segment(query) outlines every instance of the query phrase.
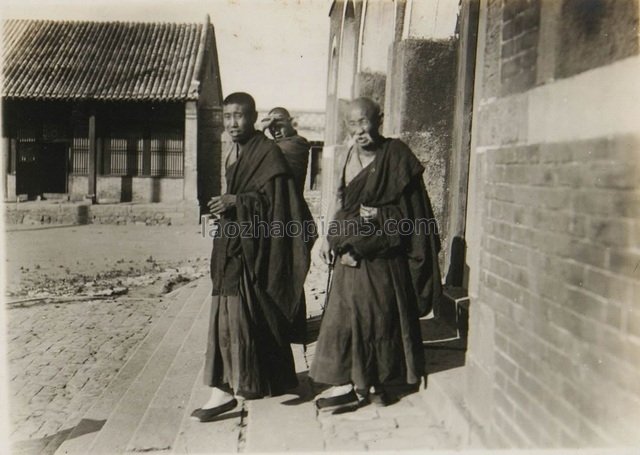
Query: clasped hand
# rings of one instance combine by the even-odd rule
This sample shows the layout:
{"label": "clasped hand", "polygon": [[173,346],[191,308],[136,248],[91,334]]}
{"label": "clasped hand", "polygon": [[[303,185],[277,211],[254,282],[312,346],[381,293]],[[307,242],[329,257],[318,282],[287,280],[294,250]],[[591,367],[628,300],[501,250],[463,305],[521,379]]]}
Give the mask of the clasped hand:
{"label": "clasped hand", "polygon": [[208,207],[211,213],[215,215],[218,215],[236,206],[236,195],[228,194],[224,194],[224,195],[212,197],[210,201],[207,204]]}
{"label": "clasped hand", "polygon": [[376,217],[379,210],[375,207],[366,206],[361,204],[360,207],[360,211],[359,213],[361,218],[366,221],[370,221]]}

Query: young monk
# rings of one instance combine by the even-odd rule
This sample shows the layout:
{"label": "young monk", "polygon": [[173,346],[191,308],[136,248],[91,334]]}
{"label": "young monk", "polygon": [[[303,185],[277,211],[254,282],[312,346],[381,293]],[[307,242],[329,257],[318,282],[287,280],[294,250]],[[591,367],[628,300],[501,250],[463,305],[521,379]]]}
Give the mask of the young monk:
{"label": "young monk", "polygon": [[347,124],[353,143],[346,156],[339,188],[331,210],[334,214],[321,254],[326,262],[335,261],[333,282],[320,331],[310,375],[316,381],[334,386],[315,401],[318,408],[332,410],[345,406],[355,406],[370,401],[383,405],[388,402],[382,386],[389,380],[401,378],[409,384],[419,383],[423,372],[423,351],[418,317],[427,313],[442,292],[437,256],[440,247],[430,202],[422,179],[423,167],[408,147],[400,140],[383,138],[379,132],[382,116],[378,105],[368,98],[359,98],[350,103]]}
{"label": "young monk", "polygon": [[220,216],[218,234],[214,239],[211,261],[212,299],[204,378],[211,391],[209,400],[191,414],[193,418],[204,423],[237,406],[236,395],[247,399],[279,394],[298,385],[290,343],[293,324],[299,311],[304,282],[310,263],[310,252],[314,239],[312,235],[271,235],[270,229],[250,230],[248,235],[240,234],[245,224],[284,225],[290,222],[312,223],[312,217],[306,204],[296,189],[290,169],[276,143],[254,129],[257,116],[254,99],[246,93],[233,93],[223,101],[223,124],[233,142],[226,160],[227,193],[211,199],[208,205],[211,213]]}

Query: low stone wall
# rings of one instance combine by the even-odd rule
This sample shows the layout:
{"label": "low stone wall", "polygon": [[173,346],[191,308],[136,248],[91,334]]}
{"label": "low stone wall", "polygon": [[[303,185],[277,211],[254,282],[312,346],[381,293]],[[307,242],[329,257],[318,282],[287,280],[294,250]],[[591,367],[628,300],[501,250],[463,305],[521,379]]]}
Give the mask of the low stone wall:
{"label": "low stone wall", "polygon": [[5,203],[4,208],[5,224],[16,225],[20,224],[33,225],[52,224],[56,225],[73,224],[87,224],[88,205],[84,204],[56,204],[46,203],[31,202],[27,203]]}
{"label": "low stone wall", "polygon": [[197,207],[191,210],[180,205],[168,204],[113,204],[93,205],[86,203],[77,203],[25,202],[23,203],[5,203],[4,208],[5,223],[9,225],[54,225],[77,224],[130,224],[153,225],[174,225],[191,224],[196,225],[198,221]]}

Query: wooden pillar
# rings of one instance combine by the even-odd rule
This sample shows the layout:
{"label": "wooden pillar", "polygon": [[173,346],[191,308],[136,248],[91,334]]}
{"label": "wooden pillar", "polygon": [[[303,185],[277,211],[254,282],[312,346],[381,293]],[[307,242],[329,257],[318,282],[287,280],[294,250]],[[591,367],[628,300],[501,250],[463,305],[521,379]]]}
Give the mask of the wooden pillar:
{"label": "wooden pillar", "polygon": [[87,196],[92,199],[92,203],[97,203],[97,153],[96,130],[96,119],[95,110],[91,109],[89,117],[89,152],[88,175],[88,192]]}
{"label": "wooden pillar", "polygon": [[2,167],[3,171],[2,180],[2,188],[5,198],[8,194],[8,175],[10,172],[9,166],[10,162],[10,138],[3,136],[2,139]]}
{"label": "wooden pillar", "polygon": [[455,286],[464,286],[467,281],[465,275],[465,229],[467,206],[468,178],[471,141],[471,129],[473,102],[479,10],[479,0],[468,0],[461,3],[459,23],[460,36],[458,46],[456,88],[453,125],[451,161],[449,167],[448,184],[449,190],[447,210],[449,214],[448,224],[445,228],[451,249],[445,260],[445,268],[447,272],[447,284]]}
{"label": "wooden pillar", "polygon": [[308,163],[306,173],[305,186],[304,184],[303,190],[311,189],[312,181],[313,157],[314,159],[314,147],[312,146],[311,145],[308,151]]}
{"label": "wooden pillar", "polygon": [[184,151],[183,184],[183,200],[191,202],[197,205],[198,188],[197,187],[197,159],[198,137],[198,128],[197,123],[198,115],[197,105],[195,101],[187,101],[185,107]]}

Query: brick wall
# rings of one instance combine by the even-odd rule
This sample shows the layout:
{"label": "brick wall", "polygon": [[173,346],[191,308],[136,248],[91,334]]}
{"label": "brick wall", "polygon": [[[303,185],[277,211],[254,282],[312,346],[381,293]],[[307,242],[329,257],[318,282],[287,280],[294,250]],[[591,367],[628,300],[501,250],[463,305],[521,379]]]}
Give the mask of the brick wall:
{"label": "brick wall", "polygon": [[[564,37],[576,26],[575,9],[547,1],[487,1],[483,10],[476,92],[469,193],[476,195],[467,226],[470,256],[478,259],[470,263],[477,285],[471,287],[472,300],[465,400],[485,445],[500,447],[574,447],[640,444],[640,436],[636,429],[640,414],[640,244],[640,130],[624,120],[629,116],[640,116],[640,91],[637,87],[640,59],[629,45],[616,54],[600,48],[609,40],[593,41],[591,65],[574,66],[572,72],[564,72],[567,65],[561,58],[550,61],[567,79],[556,81],[539,78],[539,62],[560,47],[564,53],[587,52],[579,42],[570,47]],[[568,122],[572,129],[546,124],[544,119],[558,115],[549,99],[561,99],[571,118],[596,118],[589,128]],[[630,8],[628,2],[592,1],[605,6],[605,17],[618,17]],[[638,40],[636,28],[623,26],[612,39],[622,44]],[[581,102],[609,85],[619,87],[596,104]],[[553,41],[539,47],[541,37],[533,38],[538,29],[556,27]],[[625,98],[636,100],[629,110],[619,109]],[[529,25],[509,26],[520,17]],[[546,110],[530,108],[535,104],[547,106]],[[598,73],[582,74],[585,67]],[[513,71],[506,64],[514,60]],[[624,65],[615,63],[627,57]]]}
{"label": "brick wall", "polygon": [[482,299],[490,304],[495,313],[496,385],[501,391],[497,394],[496,418],[517,426],[520,433],[503,431],[507,445],[587,445],[610,444],[632,434],[633,423],[623,417],[635,406],[640,406],[638,383],[640,343],[632,296],[640,283],[634,269],[640,261],[640,253],[635,249],[640,217],[639,197],[636,186],[640,179],[640,139],[631,136],[607,139],[496,148],[487,153],[485,210],[486,214],[481,263]]}
{"label": "brick wall", "polygon": [[518,92],[534,86],[536,75],[537,45],[539,31],[540,13],[540,0],[513,0],[505,2],[502,11],[502,20],[501,67],[501,79],[503,94]]}
{"label": "brick wall", "polygon": [[559,37],[556,49],[558,63],[556,67],[556,78],[565,77],[637,54],[639,45],[638,35],[639,11],[637,0],[563,0],[561,6],[562,21],[560,25]]}

